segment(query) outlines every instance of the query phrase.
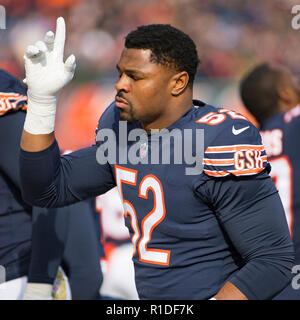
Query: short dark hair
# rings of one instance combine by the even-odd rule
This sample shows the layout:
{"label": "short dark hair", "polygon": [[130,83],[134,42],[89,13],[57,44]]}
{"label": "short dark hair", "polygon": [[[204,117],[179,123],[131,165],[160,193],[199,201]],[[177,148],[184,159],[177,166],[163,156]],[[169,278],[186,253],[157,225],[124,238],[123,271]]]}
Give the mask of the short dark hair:
{"label": "short dark hair", "polygon": [[192,85],[196,74],[199,61],[195,43],[193,41],[188,35],[168,24],[150,24],[152,25],[141,26],[127,35],[125,39],[125,46],[128,50],[129,48],[140,49],[150,49],[152,53],[151,54],[150,61],[169,67],[173,68],[177,71],[186,71],[189,76],[189,84]]}
{"label": "short dark hair", "polygon": [[245,107],[249,110],[259,123],[261,123],[271,116],[275,114],[279,111],[278,96],[277,90],[280,79],[282,75],[282,70],[268,63],[264,63],[259,65],[252,70],[241,80],[240,87],[240,94]]}

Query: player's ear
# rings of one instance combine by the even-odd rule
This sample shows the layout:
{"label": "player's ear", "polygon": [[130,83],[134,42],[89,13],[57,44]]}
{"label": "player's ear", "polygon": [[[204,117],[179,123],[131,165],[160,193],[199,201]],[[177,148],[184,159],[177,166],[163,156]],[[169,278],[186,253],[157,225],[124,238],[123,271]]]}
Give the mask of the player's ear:
{"label": "player's ear", "polygon": [[[289,86],[284,86],[282,87],[277,89],[277,93],[280,100],[281,100],[282,104],[284,104],[288,107],[295,105],[298,103],[298,96],[293,88]],[[281,110],[284,111],[286,110]]]}
{"label": "player's ear", "polygon": [[182,71],[182,72],[177,73],[172,77],[171,82],[171,93],[173,96],[177,96],[184,92],[184,91],[188,85],[189,80],[189,76],[187,72],[186,71]]}

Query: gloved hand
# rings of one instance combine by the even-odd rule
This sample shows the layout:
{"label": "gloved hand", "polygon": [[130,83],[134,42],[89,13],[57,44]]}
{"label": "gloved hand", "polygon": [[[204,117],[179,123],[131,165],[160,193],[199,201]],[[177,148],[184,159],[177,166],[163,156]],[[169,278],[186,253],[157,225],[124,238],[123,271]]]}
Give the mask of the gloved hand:
{"label": "gloved hand", "polygon": [[23,300],[53,300],[52,293],[52,287],[54,287],[50,284],[42,283],[27,283],[25,294],[23,298]]}
{"label": "gloved hand", "polygon": [[31,134],[47,134],[54,131],[55,116],[57,99],[58,94],[61,89],[73,79],[76,66],[74,55],[70,55],[64,64],[63,58],[65,39],[65,20],[60,16],[57,20],[55,37],[52,31],[47,32],[44,41],[39,41],[32,45],[28,46],[24,55],[26,76],[24,80],[28,87],[28,97],[27,114],[24,126],[24,129]]}

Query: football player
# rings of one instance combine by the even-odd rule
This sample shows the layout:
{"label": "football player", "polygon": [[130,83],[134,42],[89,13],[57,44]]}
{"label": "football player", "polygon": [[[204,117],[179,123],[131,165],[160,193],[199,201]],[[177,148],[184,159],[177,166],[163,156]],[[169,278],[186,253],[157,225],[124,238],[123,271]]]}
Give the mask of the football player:
{"label": "football player", "polygon": [[[260,131],[272,169],[270,175],[274,180],[284,207],[287,221],[292,239],[294,244],[296,256],[295,261],[295,265],[300,265],[300,223],[299,219],[300,213],[300,156],[298,139],[300,135],[300,87],[296,77],[285,67],[269,63],[265,63],[254,67],[242,80],[240,86],[241,97],[246,107],[254,116],[258,122],[260,127]],[[291,284],[275,299],[300,299],[300,288]],[[294,271],[294,277],[299,270],[295,267],[292,271]]]}
{"label": "football player", "polygon": [[[5,282],[0,285],[0,299],[10,300],[21,299],[51,299],[58,296],[56,290],[58,286],[53,286],[60,265],[63,265],[68,277],[72,299],[100,299],[99,291],[102,281],[102,275],[99,263],[99,238],[96,234],[94,215],[95,199],[88,200],[64,208],[52,209],[33,207],[25,203],[21,196],[19,172],[19,144],[26,113],[27,103],[26,90],[22,82],[4,70],[0,70],[0,148],[1,152],[0,165],[0,264],[5,272]],[[68,286],[65,281],[64,290],[61,290],[60,299],[68,299],[66,294]],[[60,283],[64,283],[59,275]]]}
{"label": "football player", "polygon": [[22,192],[26,200],[35,205],[53,207],[61,206],[101,194],[117,185],[124,204],[124,214],[134,248],[133,256],[136,286],[140,299],[214,299],[218,300],[269,299],[283,289],[291,279],[291,270],[294,260],[294,253],[281,201],[269,173],[269,166],[258,130],[243,116],[225,108],[216,108],[192,98],[193,83],[199,61],[195,45],[188,35],[169,25],[156,25],[142,26],[128,34],[125,41],[125,47],[117,64],[119,75],[116,84],[116,99],[105,111],[99,121],[97,144],[61,157],[54,133],[57,94],[73,77],[76,65],[74,54],[63,61],[65,37],[65,20],[61,17],[57,19],[56,34],[48,31],[44,40],[28,47],[25,56],[26,82],[28,86],[28,108],[21,143],[20,163],[21,167]]}

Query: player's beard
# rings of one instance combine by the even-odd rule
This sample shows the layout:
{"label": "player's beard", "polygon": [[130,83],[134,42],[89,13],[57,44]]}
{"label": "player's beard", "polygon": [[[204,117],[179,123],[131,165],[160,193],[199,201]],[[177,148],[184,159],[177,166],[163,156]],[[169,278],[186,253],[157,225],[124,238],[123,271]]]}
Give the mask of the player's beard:
{"label": "player's beard", "polygon": [[127,102],[127,106],[124,110],[124,108],[118,108],[120,117],[120,120],[125,121],[126,121],[130,124],[134,124],[139,123],[143,126],[153,122],[158,118],[159,114],[155,113],[150,113],[142,114],[138,113],[134,107],[133,107],[132,103],[123,97],[122,92],[117,92],[117,96],[123,99]]}
{"label": "player's beard", "polygon": [[117,95],[119,97],[125,100],[126,100],[127,104],[128,107],[125,109],[118,109],[120,114],[120,120],[126,121],[130,124],[133,124],[138,122],[138,121],[135,116],[135,111],[130,101],[129,101],[122,96],[122,92],[118,92]]}
{"label": "player's beard", "polygon": [[131,105],[129,103],[128,105],[128,109],[130,110],[119,110],[120,114],[120,120],[122,120],[127,121],[129,124],[133,124],[138,122],[134,115],[134,111]]}

